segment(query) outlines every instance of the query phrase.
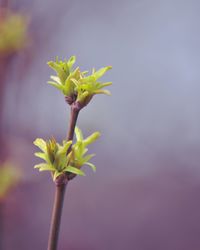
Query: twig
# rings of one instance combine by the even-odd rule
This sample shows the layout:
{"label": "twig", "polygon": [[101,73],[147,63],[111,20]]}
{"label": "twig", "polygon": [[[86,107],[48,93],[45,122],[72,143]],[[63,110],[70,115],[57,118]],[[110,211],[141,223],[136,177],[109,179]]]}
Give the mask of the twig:
{"label": "twig", "polygon": [[[57,178],[56,183],[56,189],[55,193],[53,210],[52,214],[50,230],[49,237],[48,246],[48,250],[56,250],[57,248],[58,243],[59,233],[61,218],[65,192],[68,181],[67,175],[62,175]],[[72,140],[73,140],[74,132],[76,124],[76,123],[80,109],[73,105],[72,104],[71,109],[71,110],[69,126],[67,134],[67,141]],[[71,149],[70,147],[67,153],[69,153]]]}

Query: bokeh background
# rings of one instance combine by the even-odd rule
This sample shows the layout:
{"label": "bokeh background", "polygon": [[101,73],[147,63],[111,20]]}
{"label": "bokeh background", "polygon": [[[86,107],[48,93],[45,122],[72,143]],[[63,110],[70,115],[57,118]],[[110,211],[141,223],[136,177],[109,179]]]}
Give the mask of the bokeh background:
{"label": "bokeh background", "polygon": [[[21,176],[14,188],[4,196],[0,202],[0,250],[46,250],[54,191],[54,186],[48,173],[40,173],[32,167],[39,161],[33,156],[35,149],[32,143],[36,137],[48,138],[53,135],[60,140],[66,135],[69,111],[61,94],[52,87],[46,84],[52,72],[45,63],[57,56],[64,59],[73,55],[77,55],[77,64],[83,69],[97,68],[112,64],[113,70],[108,72],[104,79],[114,83],[110,88],[112,96],[97,96],[88,107],[81,112],[78,123],[86,135],[96,130],[101,131],[102,137],[90,150],[97,153],[94,161],[97,166],[96,175],[86,169],[87,177],[77,177],[68,185],[63,213],[59,246],[59,250],[133,250],[200,250],[200,118],[199,114],[200,100],[200,36],[199,32],[200,18],[199,14],[200,4],[199,0],[150,0],[109,0],[61,1],[47,0],[1,1],[2,7],[9,9],[26,17],[27,29],[26,45],[16,52],[0,53],[0,156],[2,165],[7,161],[12,162],[13,167],[19,171]],[[1,15],[0,22],[3,22],[5,15]]]}

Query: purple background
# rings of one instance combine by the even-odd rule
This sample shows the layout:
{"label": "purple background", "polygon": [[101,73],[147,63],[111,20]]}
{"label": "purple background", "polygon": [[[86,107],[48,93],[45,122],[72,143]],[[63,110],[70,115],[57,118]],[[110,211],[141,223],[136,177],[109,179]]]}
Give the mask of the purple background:
{"label": "purple background", "polygon": [[104,80],[114,82],[110,89],[113,96],[97,96],[88,107],[81,112],[78,123],[86,135],[97,130],[101,131],[102,137],[90,150],[97,153],[94,161],[97,166],[96,175],[86,169],[87,177],[76,177],[68,186],[64,207],[59,245],[59,250],[133,250],[200,250],[200,120],[199,116],[200,98],[200,69],[200,51],[199,16],[200,2],[196,0],[170,0],[166,1],[152,0],[95,1],[91,0],[60,1],[46,0],[25,1],[19,0],[10,7],[23,11],[30,16],[30,36],[32,41],[28,50],[12,58],[7,75],[2,120],[9,150],[9,156],[23,172],[23,177],[20,183],[5,200],[3,221],[4,227],[3,239],[4,243],[3,250],[46,250],[54,190],[54,186],[47,172],[40,173],[32,168],[39,161],[32,155],[36,149],[31,142],[37,137],[48,138],[53,135],[60,140],[65,137],[67,126],[69,111],[60,93],[46,84],[52,71],[45,63],[58,55],[64,59],[76,54],[78,64],[83,70],[112,64],[113,70],[107,73]]}

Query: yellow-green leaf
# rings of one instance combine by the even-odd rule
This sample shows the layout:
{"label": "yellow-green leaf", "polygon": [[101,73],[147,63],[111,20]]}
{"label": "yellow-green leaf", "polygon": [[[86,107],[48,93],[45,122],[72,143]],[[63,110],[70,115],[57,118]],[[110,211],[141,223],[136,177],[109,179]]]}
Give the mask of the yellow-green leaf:
{"label": "yellow-green leaf", "polygon": [[81,170],[72,166],[68,166],[64,169],[68,172],[70,172],[81,176],[85,176],[85,173]]}

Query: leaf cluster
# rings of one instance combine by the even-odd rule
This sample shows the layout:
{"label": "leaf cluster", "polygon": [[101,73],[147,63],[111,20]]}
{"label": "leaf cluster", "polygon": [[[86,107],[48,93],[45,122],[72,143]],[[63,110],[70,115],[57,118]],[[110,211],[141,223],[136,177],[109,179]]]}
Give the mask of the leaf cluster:
{"label": "leaf cluster", "polygon": [[78,102],[82,108],[83,107],[86,106],[90,101],[94,95],[99,94],[105,94],[110,95],[109,91],[103,88],[112,84],[112,82],[106,82],[102,83],[99,79],[109,70],[113,67],[110,66],[104,67],[98,70],[93,69],[91,75],[88,75],[88,71],[80,71],[80,68],[78,67],[74,69],[73,66],[75,63],[77,57],[73,56],[68,60],[62,61],[57,58],[55,62],[53,61],[48,62],[48,64],[57,74],[57,76],[51,76],[51,81],[48,81],[49,84],[53,86],[59,90],[65,95],[66,99],[70,105],[75,102]]}
{"label": "leaf cluster", "polygon": [[[81,131],[77,126],[75,129],[76,140],[76,144],[72,145],[72,141],[64,141],[60,144],[53,138],[45,142],[42,138],[37,138],[33,143],[43,152],[36,152],[35,155],[40,158],[44,160],[44,162],[36,165],[34,167],[39,169],[39,171],[51,171],[54,180],[59,176],[65,173],[67,174],[72,173],[78,175],[84,176],[85,174],[81,169],[83,165],[87,165],[92,168],[94,172],[96,169],[95,165],[88,161],[95,155],[93,154],[86,154],[88,150],[87,146],[95,141],[99,138],[100,134],[99,132],[96,132],[84,139]],[[69,151],[70,149],[70,153],[68,153]]]}

